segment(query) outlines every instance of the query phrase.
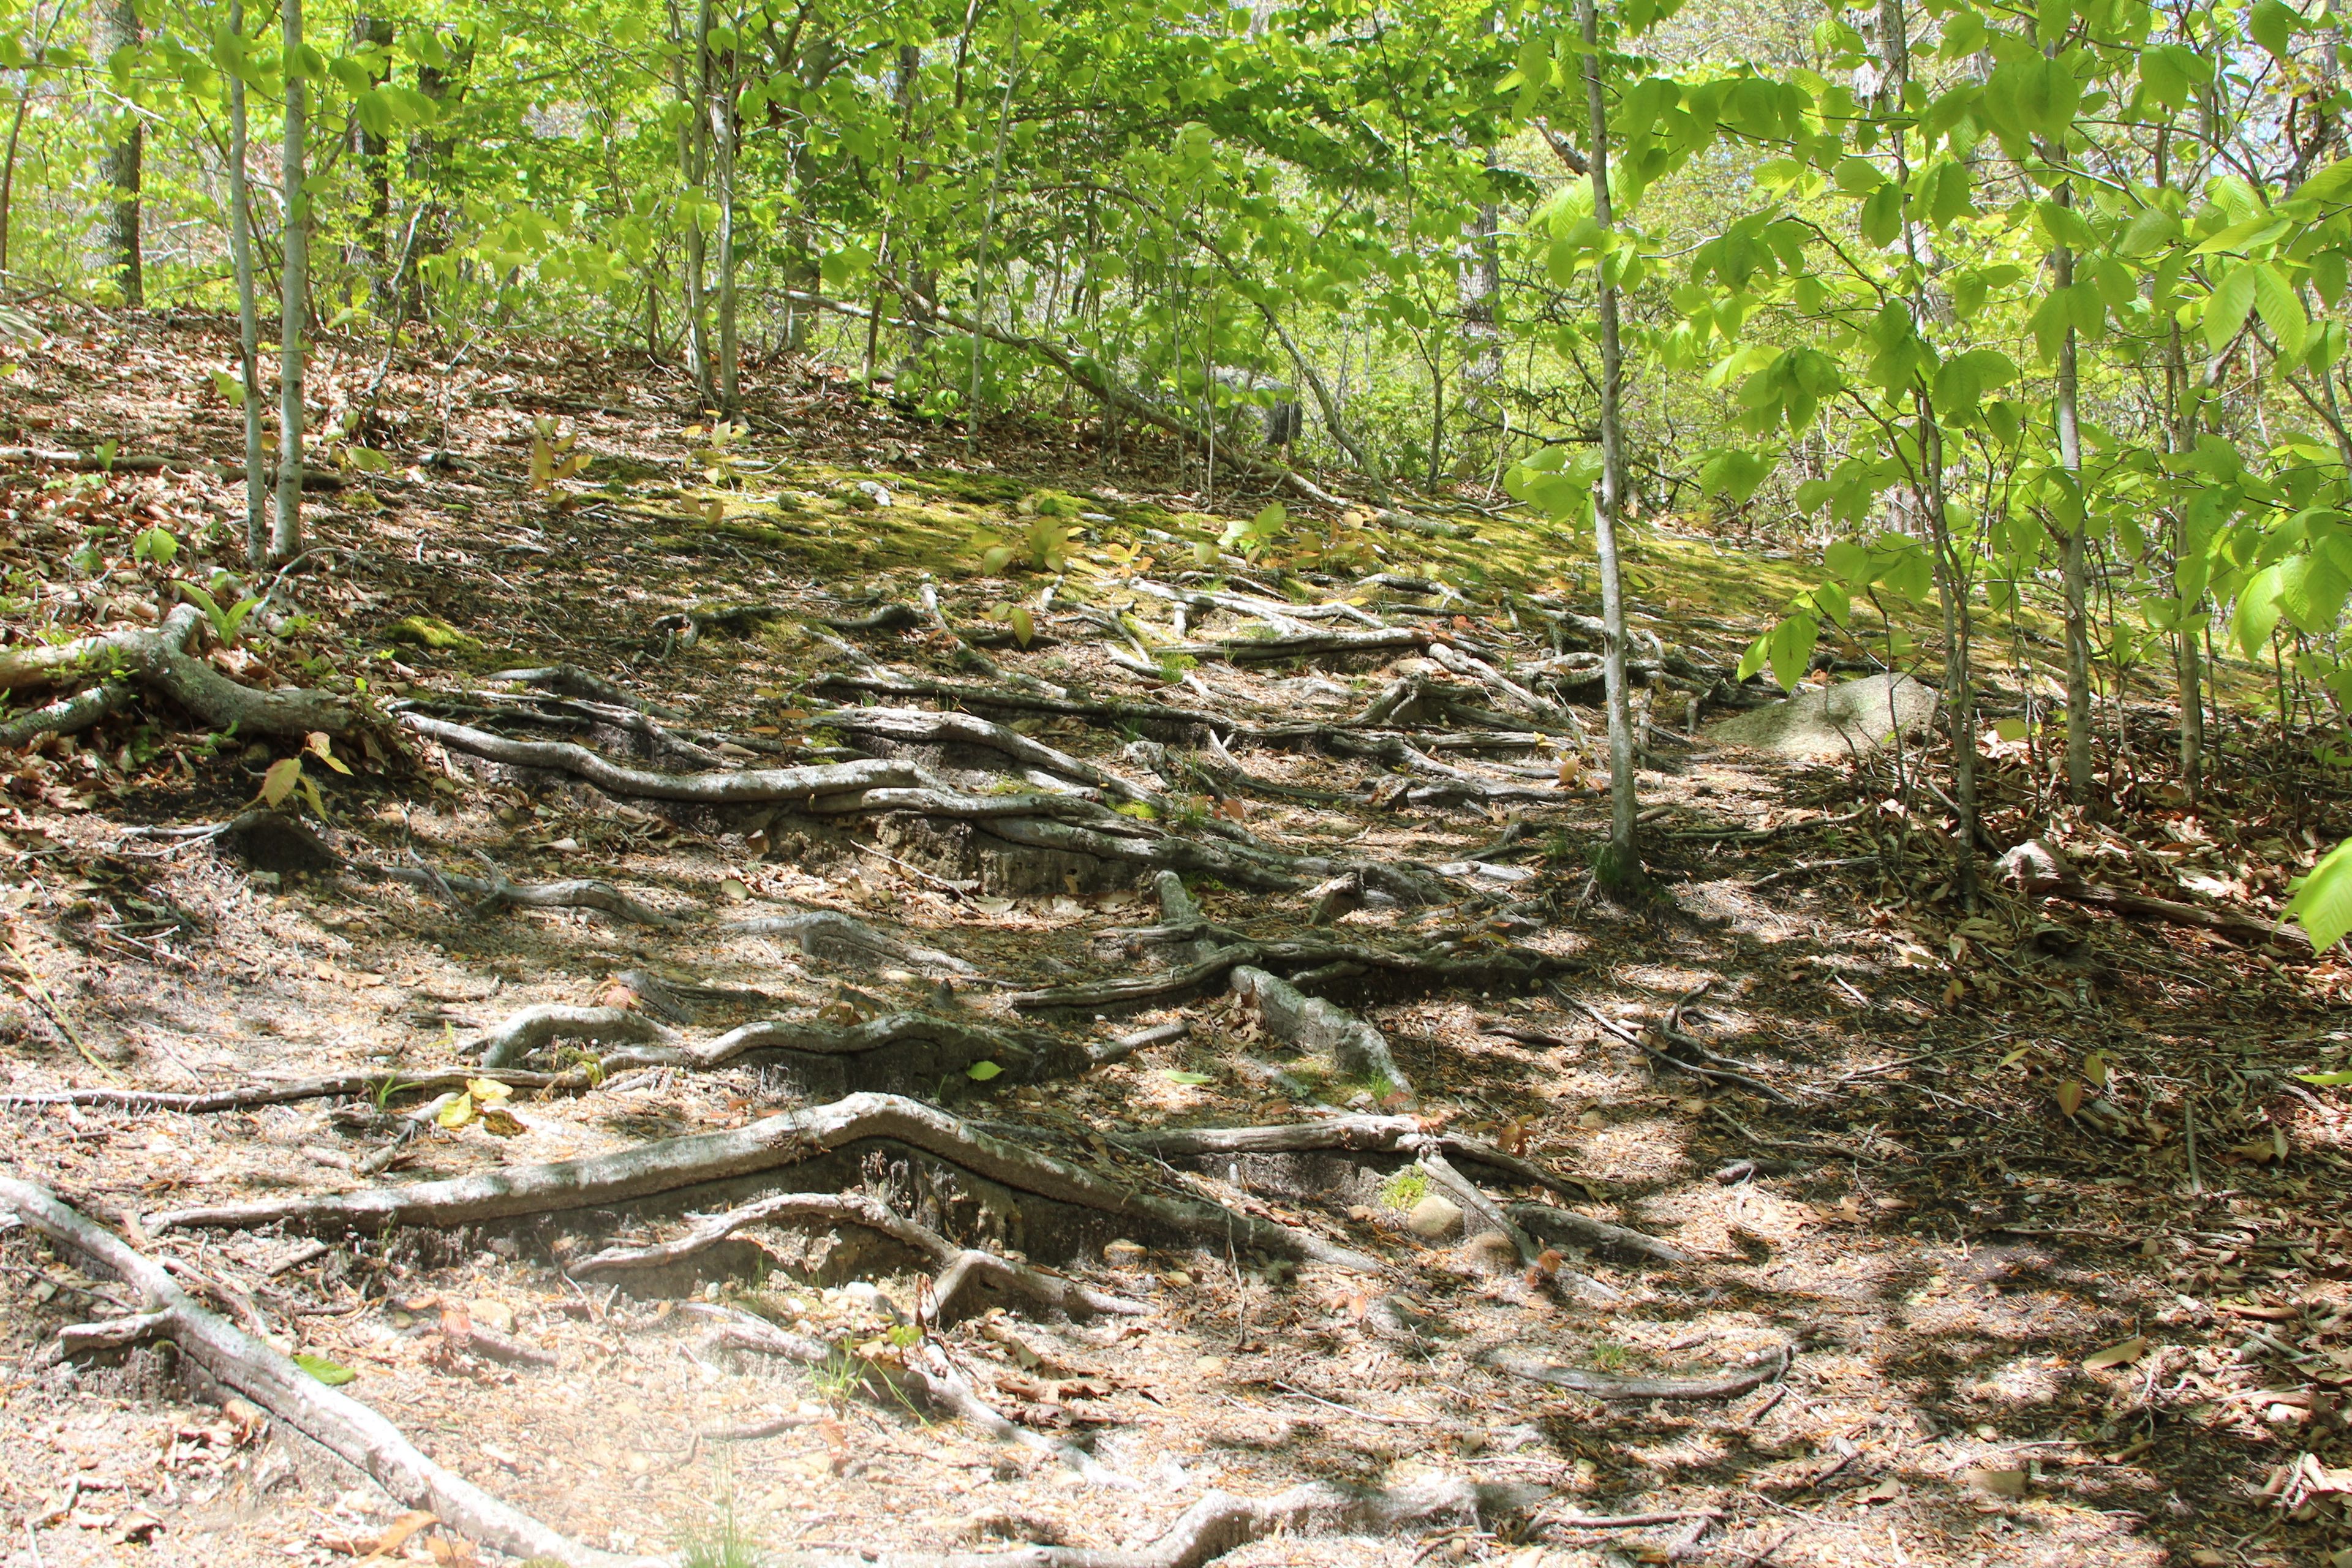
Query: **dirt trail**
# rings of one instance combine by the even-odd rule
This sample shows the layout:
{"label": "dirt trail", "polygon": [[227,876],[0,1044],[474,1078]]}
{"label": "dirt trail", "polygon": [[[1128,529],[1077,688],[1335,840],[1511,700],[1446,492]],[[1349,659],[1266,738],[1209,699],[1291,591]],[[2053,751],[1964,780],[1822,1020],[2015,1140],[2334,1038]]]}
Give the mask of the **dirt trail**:
{"label": "dirt trail", "polygon": [[[1108,1563],[1233,1542],[1222,1563],[2314,1563],[2352,1545],[2345,1092],[2290,1076],[2345,1067],[2341,961],[2281,964],[2203,931],[2004,890],[1956,909],[1934,801],[1890,761],[1797,769],[1685,734],[1688,708],[1758,701],[1725,679],[1745,637],[1726,548],[1662,532],[1645,540],[1649,900],[1613,900],[1586,869],[1606,823],[1586,742],[1598,688],[1582,587],[1526,524],[1465,511],[1434,534],[1305,515],[1251,538],[1265,497],[1187,497],[1164,469],[1096,475],[1055,430],[1012,432],[975,472],[930,427],[826,384],[757,404],[740,439],[686,434],[674,382],[554,352],[391,384],[360,438],[397,459],[316,496],[313,557],[230,639],[198,626],[191,647],[244,689],[321,688],[353,716],[328,747],[207,738],[169,696],[143,689],[75,739],[0,754],[10,868],[0,1047],[6,1174],[40,1184],[169,1268],[191,1301],[323,1370],[440,1464],[591,1552],[730,1563],[1068,1548],[1013,1562]],[[187,1403],[174,1353],[145,1344],[57,1359],[57,1331],[142,1305],[15,1226],[0,1233],[0,1507],[12,1563],[323,1562],[472,1552],[247,1403]],[[177,468],[119,474],[5,468],[13,658],[41,643],[163,622],[177,578],[234,605],[230,483]],[[25,446],[219,460],[237,438],[204,372],[228,352],[216,324],[65,321],[0,396]],[[2047,826],[2013,758],[1991,787],[1998,831],[2049,834],[2092,876],[2261,915],[2262,823]],[[578,479],[530,487],[532,418],[554,414],[592,460]],[[246,817],[270,769],[298,756],[325,813]],[[371,370],[355,353],[318,377],[331,403]],[[159,524],[180,543],[169,563],[131,557]],[[1036,569],[983,575],[992,541]]]}

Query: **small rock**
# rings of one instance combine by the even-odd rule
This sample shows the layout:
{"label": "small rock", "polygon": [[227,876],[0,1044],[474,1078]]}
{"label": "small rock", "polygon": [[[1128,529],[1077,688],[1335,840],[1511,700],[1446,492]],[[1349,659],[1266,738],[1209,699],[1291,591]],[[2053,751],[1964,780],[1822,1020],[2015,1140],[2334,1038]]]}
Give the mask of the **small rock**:
{"label": "small rock", "polygon": [[1423,1198],[1411,1209],[1407,1221],[1409,1231],[1422,1239],[1433,1242],[1447,1239],[1458,1233],[1464,1217],[1462,1208],[1443,1197],[1433,1194]]}
{"label": "small rock", "polygon": [[1106,1244],[1103,1249],[1103,1259],[1108,1266],[1119,1268],[1133,1268],[1140,1266],[1146,1255],[1144,1247],[1129,1239],[1118,1239]]}
{"label": "small rock", "polygon": [[1376,1223],[1380,1216],[1378,1211],[1368,1205],[1358,1205],[1349,1207],[1347,1212],[1347,1217],[1351,1221],[1363,1224]]}

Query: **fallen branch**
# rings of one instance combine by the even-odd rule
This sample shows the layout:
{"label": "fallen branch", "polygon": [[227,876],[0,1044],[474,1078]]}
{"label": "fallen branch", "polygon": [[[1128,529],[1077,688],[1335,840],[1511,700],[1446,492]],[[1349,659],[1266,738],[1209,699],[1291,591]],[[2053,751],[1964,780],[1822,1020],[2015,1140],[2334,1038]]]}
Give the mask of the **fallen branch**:
{"label": "fallen branch", "polygon": [[1385,1037],[1369,1023],[1321,999],[1307,996],[1288,983],[1261,969],[1244,964],[1234,967],[1230,977],[1231,990],[1253,1007],[1266,1030],[1306,1052],[1328,1055],[1339,1076],[1372,1084],[1376,1097],[1385,1092],[1379,1086],[1385,1084],[1410,1099],[1412,1087],[1395,1063]]}
{"label": "fallen branch", "polygon": [[1785,1374],[1793,1354],[1790,1348],[1784,1345],[1767,1360],[1749,1369],[1709,1378],[1686,1379],[1626,1376],[1561,1366],[1504,1348],[1487,1352],[1482,1359],[1489,1365],[1512,1375],[1613,1401],[1657,1399],[1677,1401],[1706,1401],[1738,1397]]}
{"label": "fallen branch", "polygon": [[428,1510],[454,1531],[483,1546],[519,1558],[542,1558],[572,1568],[609,1568],[631,1561],[585,1547],[485,1492],[427,1458],[376,1411],[323,1384],[292,1359],[197,1304],[162,1267],[33,1184],[0,1177],[0,1200],[31,1228],[91,1271],[118,1279],[139,1292],[146,1310],[164,1319],[158,1330],[217,1384],[245,1397],[291,1428],[365,1473],[406,1508]]}
{"label": "fallen branch", "polygon": [[1545,1239],[1641,1260],[1680,1265],[1694,1261],[1692,1255],[1646,1233],[1591,1218],[1572,1211],[1536,1202],[1509,1205],[1508,1213],[1523,1228]]}
{"label": "fallen branch", "polygon": [[509,1068],[557,1039],[581,1039],[597,1043],[656,1041],[665,1037],[659,1026],[641,1015],[625,1008],[544,1004],[524,1007],[462,1048],[488,1068]]}
{"label": "fallen branch", "polygon": [[395,881],[437,892],[465,894],[475,900],[468,911],[476,916],[504,905],[526,908],[578,908],[597,910],[621,920],[662,929],[678,930],[685,922],[642,904],[601,879],[582,879],[542,884],[518,884],[500,878],[494,881],[408,867],[393,867],[351,861],[349,868],[354,874],[379,880]]}
{"label": "fallen branch", "polygon": [[753,918],[722,928],[727,934],[780,937],[791,942],[808,956],[861,963],[871,968],[891,963],[937,970],[960,977],[976,976],[980,972],[967,962],[940,951],[905,942],[837,911],[819,909],[786,916]]}
{"label": "fallen branch", "polygon": [[[1426,1131],[1416,1117],[1335,1114],[1300,1122],[1234,1127],[1198,1127],[1127,1131],[1118,1135],[1120,1145],[1162,1156],[1325,1152],[1417,1152],[1423,1146],[1433,1147],[1450,1156],[1489,1167],[1518,1180],[1566,1194],[1576,1185],[1522,1158],[1509,1154],[1481,1140],[1457,1134]],[[1547,1213],[1559,1212],[1543,1205],[1514,1205],[1515,1217],[1520,1208],[1539,1208]]]}
{"label": "fallen branch", "polygon": [[[1198,993],[1221,982],[1236,967],[1313,969],[1337,964],[1353,964],[1432,985],[1464,984],[1488,989],[1530,984],[1546,973],[1573,966],[1573,962],[1528,949],[1504,948],[1487,956],[1458,956],[1449,953],[1398,952],[1362,944],[1314,940],[1259,941],[1242,937],[1194,962],[1164,972],[1015,994],[1009,1000],[1023,1011],[1081,1010],[1102,1011],[1150,1005]],[[1197,933],[1160,927],[1161,941],[1193,934],[1220,934],[1217,928],[1204,927]],[[1155,934],[1148,931],[1124,933],[1142,940]]]}
{"label": "fallen branch", "polygon": [[619,706],[660,718],[676,719],[682,716],[678,711],[633,695],[611,681],[567,662],[551,666],[502,670],[483,678],[489,681],[509,681],[540,688],[562,695]]}
{"label": "fallen branch", "polygon": [[1127,1181],[1101,1175],[982,1132],[946,1112],[899,1096],[861,1092],[823,1106],[769,1116],[740,1129],[659,1141],[605,1154],[394,1187],[371,1187],[339,1195],[282,1197],[157,1215],[149,1228],[252,1228],[279,1223],[306,1227],[378,1228],[388,1226],[440,1226],[595,1208],[781,1172],[821,1154],[867,1140],[887,1140],[914,1148],[1019,1192],[1281,1255],[1377,1273],[1375,1261],[1296,1227],[1255,1218],[1202,1202],[1143,1193]]}

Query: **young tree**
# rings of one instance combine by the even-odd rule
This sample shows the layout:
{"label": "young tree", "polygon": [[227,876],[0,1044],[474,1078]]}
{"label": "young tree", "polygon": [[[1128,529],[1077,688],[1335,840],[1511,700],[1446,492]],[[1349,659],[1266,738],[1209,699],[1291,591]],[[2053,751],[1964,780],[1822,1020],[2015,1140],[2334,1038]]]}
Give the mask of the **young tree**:
{"label": "young tree", "polygon": [[226,79],[230,125],[228,169],[231,253],[239,314],[240,372],[244,426],[247,554],[249,565],[257,571],[268,563],[270,552],[262,386],[258,365],[258,317],[252,237],[252,209],[247,165],[249,155],[246,72],[250,68],[246,44],[243,0],[230,0],[227,26],[218,51]]}

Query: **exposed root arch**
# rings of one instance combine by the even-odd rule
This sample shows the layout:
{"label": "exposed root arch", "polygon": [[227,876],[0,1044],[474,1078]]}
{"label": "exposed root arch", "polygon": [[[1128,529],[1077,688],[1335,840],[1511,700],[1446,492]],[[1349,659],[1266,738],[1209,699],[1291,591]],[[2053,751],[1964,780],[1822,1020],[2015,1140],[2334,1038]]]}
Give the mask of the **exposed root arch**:
{"label": "exposed root arch", "polygon": [[69,698],[40,710],[40,724],[30,714],[8,728],[11,744],[51,730],[86,727],[127,700],[121,683],[132,682],[168,697],[211,727],[247,735],[298,740],[313,731],[340,736],[352,728],[353,713],[346,701],[329,693],[302,689],[262,691],[235,682],[188,650],[205,620],[196,606],[184,605],[173,609],[157,627],[132,626],[55,645],[13,649],[0,655],[0,691],[80,687],[100,682],[108,695],[96,699]]}
{"label": "exposed root arch", "polygon": [[732,1131],[666,1140],[602,1155],[394,1187],[372,1187],[333,1196],[281,1198],[159,1214],[149,1221],[152,1227],[250,1228],[281,1223],[304,1227],[442,1226],[614,1206],[639,1200],[681,1196],[720,1183],[772,1175],[822,1154],[876,1139],[908,1146],[1013,1191],[1262,1251],[1377,1273],[1378,1262],[1305,1230],[1254,1217],[1207,1203],[1143,1192],[1140,1187],[1014,1146],[937,1109],[898,1096],[866,1093],[803,1110],[781,1113]]}

